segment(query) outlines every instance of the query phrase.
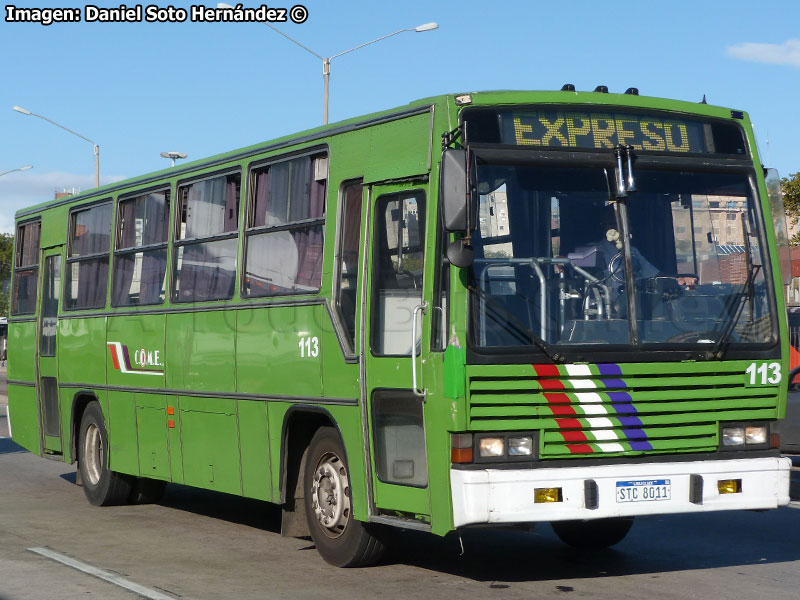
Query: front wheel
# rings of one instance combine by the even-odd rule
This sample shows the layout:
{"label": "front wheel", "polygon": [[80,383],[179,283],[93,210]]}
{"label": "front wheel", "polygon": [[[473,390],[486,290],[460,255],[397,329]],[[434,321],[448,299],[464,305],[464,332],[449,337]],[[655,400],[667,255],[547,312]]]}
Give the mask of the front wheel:
{"label": "front wheel", "polygon": [[309,446],[304,472],[304,501],[310,533],[320,555],[330,564],[340,567],[366,566],[379,560],[384,551],[384,545],[369,531],[367,524],[353,519],[351,490],[343,445],[338,434],[333,428],[323,427],[316,432]]}
{"label": "front wheel", "polygon": [[612,546],[622,541],[632,527],[634,517],[618,517],[584,521],[554,521],[551,525],[556,534],[563,542],[572,547],[580,549],[600,549]]}
{"label": "front wheel", "polygon": [[108,470],[108,440],[106,428],[102,411],[98,402],[94,401],[87,405],[82,417],[79,438],[79,467],[85,494],[90,503],[99,506],[126,504],[131,493],[132,486],[130,477]]}

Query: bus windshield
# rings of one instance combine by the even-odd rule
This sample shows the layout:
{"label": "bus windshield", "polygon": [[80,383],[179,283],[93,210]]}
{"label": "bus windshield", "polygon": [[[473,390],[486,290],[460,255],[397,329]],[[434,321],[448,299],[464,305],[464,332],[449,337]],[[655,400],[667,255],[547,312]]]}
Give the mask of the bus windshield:
{"label": "bus windshield", "polygon": [[[479,349],[537,347],[547,352],[549,346],[607,344],[622,346],[649,344],[663,348],[711,350],[738,344],[763,344],[775,339],[773,309],[768,292],[766,248],[749,178],[739,173],[646,170],[636,170],[636,192],[620,200],[609,200],[615,176],[613,170],[599,167],[563,167],[497,164],[478,164],[479,196],[478,225],[472,237],[476,259],[470,273],[472,344]],[[626,261],[623,226],[629,231],[630,263]],[[632,278],[626,275],[626,264],[632,264]]]}

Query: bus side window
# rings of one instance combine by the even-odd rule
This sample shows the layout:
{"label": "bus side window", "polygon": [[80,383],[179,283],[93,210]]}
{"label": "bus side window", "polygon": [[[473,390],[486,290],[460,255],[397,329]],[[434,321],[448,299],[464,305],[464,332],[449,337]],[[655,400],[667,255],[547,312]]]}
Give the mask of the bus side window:
{"label": "bus side window", "polygon": [[375,303],[372,331],[372,348],[376,355],[408,356],[412,354],[409,339],[413,309],[422,302],[424,261],[425,202],[424,193],[419,190],[410,193],[398,194],[379,199],[376,215],[377,242],[373,265],[375,272]]}
{"label": "bus side window", "polygon": [[11,311],[13,315],[31,314],[35,312],[40,240],[41,221],[36,221],[20,225],[17,229],[15,266],[14,277],[14,290]]}
{"label": "bus side window", "polygon": [[67,265],[65,271],[65,309],[105,308],[106,302],[112,215],[112,203],[108,202],[82,210],[73,212],[70,219],[69,241]]}
{"label": "bus side window", "polygon": [[325,215],[325,198],[327,179],[327,159],[324,155],[300,157],[276,163],[253,171],[251,177],[253,195],[246,234],[245,276],[243,294],[249,297],[259,297],[319,292],[321,283],[322,267],[323,234]]}
{"label": "bus side window", "polygon": [[173,292],[176,302],[189,302],[228,299],[234,294],[238,238],[238,222],[241,175],[237,172],[198,181],[179,187],[178,192],[179,216],[176,234],[176,251],[174,285]]}

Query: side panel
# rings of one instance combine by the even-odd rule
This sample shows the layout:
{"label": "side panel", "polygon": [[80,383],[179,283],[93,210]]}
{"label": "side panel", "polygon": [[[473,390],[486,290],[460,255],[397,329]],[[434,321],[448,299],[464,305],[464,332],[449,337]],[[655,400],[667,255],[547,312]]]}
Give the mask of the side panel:
{"label": "side panel", "polygon": [[23,381],[33,383],[35,379],[35,346],[37,338],[35,320],[10,324],[8,332],[8,370],[7,375],[9,380]]}
{"label": "side panel", "polygon": [[35,387],[9,384],[8,389],[8,411],[11,423],[14,442],[35,454],[40,455],[40,435],[37,400]]}
{"label": "side panel", "polygon": [[318,397],[322,395],[322,325],[328,320],[327,311],[323,305],[307,306],[287,306],[238,311],[236,343],[238,391],[242,393],[263,394],[274,396],[309,396]]}
{"label": "side panel", "polygon": [[134,394],[130,392],[110,391],[108,395],[109,411],[107,417],[107,422],[109,442],[109,467],[115,471],[135,475],[139,475],[139,465],[136,416]]}
{"label": "side panel", "polygon": [[182,396],[179,399],[183,460],[183,471],[186,484],[241,495],[242,488],[236,400]]}
{"label": "side panel", "polygon": [[242,483],[243,495],[263,500],[271,500],[273,496],[270,479],[270,475],[272,462],[269,450],[269,432],[267,416],[267,405],[264,401],[239,400],[238,405],[240,445],[241,449]]}
{"label": "side panel", "polygon": [[106,384],[106,361],[109,354],[106,345],[106,317],[92,317],[90,318],[79,318],[59,319],[58,326],[58,353],[62,359],[59,363],[59,383]]}
{"label": "side panel", "polygon": [[166,353],[169,363],[166,375],[166,387],[172,389],[223,392],[235,392],[235,374],[235,325],[238,311],[228,311],[220,310],[189,313],[176,313],[166,315]]}
{"label": "side panel", "polygon": [[136,407],[136,420],[138,439],[138,453],[141,476],[158,479],[171,479],[169,448],[167,436],[168,426],[168,417],[166,411],[166,400],[164,396],[159,394],[144,394],[138,392],[134,394]]}

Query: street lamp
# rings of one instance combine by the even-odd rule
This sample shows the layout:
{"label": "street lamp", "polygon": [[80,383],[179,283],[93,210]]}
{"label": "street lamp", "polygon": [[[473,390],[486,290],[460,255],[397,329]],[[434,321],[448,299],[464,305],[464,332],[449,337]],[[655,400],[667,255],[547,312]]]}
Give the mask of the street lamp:
{"label": "street lamp", "polygon": [[2,176],[13,172],[20,171],[25,171],[33,168],[33,166],[31,165],[27,165],[22,167],[14,169],[1,173],[0,172],[0,176]]}
{"label": "street lamp", "polygon": [[172,167],[175,167],[175,159],[183,159],[187,158],[188,154],[172,151],[162,152],[160,154],[161,157],[171,159],[172,161]]}
{"label": "street lamp", "polygon": [[88,138],[42,115],[37,114],[19,106],[14,106],[13,110],[25,115],[35,116],[47,121],[54,125],[63,129],[89,142],[94,145],[95,165],[95,183],[96,187],[99,187],[99,145]]}
{"label": "street lamp", "polygon": [[[263,23],[292,42],[299,46],[323,62],[324,94],[324,124],[328,124],[328,116],[330,69],[330,64],[333,59],[346,54],[404,32],[424,32],[434,30],[438,28],[438,23],[433,22],[424,24],[413,28],[405,28],[383,36],[326,58],[318,54],[282,31],[269,23],[265,22]],[[216,4],[218,8],[229,8],[233,9],[234,7],[228,4],[220,2]]]}

